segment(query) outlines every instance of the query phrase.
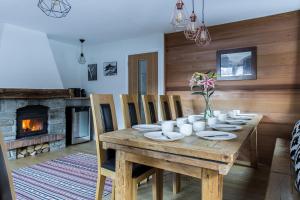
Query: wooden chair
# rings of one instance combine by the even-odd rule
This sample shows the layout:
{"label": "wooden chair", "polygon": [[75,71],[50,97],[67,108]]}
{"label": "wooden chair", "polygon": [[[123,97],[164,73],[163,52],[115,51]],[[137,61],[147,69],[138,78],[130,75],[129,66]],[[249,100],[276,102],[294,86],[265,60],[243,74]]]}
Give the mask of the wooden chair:
{"label": "wooden chair", "polygon": [[167,95],[160,95],[159,97],[160,101],[158,102],[160,102],[161,116],[162,120],[164,121],[168,120],[172,120],[172,116],[170,103],[169,96]]}
{"label": "wooden chair", "polygon": [[173,120],[174,119],[178,118],[183,117],[183,112],[182,108],[181,97],[178,95],[170,95],[170,103],[173,116]]}
{"label": "wooden chair", "polygon": [[[112,195],[112,199],[114,199],[115,189],[114,181],[115,175],[115,151],[111,149],[105,151],[102,146],[102,144],[99,139],[101,133],[103,133],[117,130],[117,122],[115,108],[113,99],[113,95],[91,94],[91,102],[93,118],[96,139],[96,143],[98,166],[98,175],[96,193],[96,200],[101,200],[102,198],[105,182],[106,177],[111,178],[113,183]],[[147,166],[136,164],[133,165],[132,178],[133,183],[132,194],[132,199],[135,200],[137,199],[137,195],[138,183],[152,175],[153,175],[153,199],[158,199],[161,192],[158,184],[156,184],[156,181],[160,181],[158,177],[156,177],[156,169]]]}
{"label": "wooden chair", "polygon": [[3,140],[2,134],[0,132],[0,199],[7,200],[14,200],[16,199],[14,190],[12,178],[10,169],[9,168],[7,162],[7,150]]}
{"label": "wooden chair", "polygon": [[121,100],[121,104],[123,116],[124,124],[125,128],[130,128],[135,125],[140,124],[141,124],[141,118],[139,108],[138,100],[138,96],[136,95],[132,95],[122,94],[124,95],[120,95]]}
{"label": "wooden chair", "polygon": [[[170,101],[171,98],[167,95],[160,95],[160,100],[161,116],[163,121],[165,120],[169,120],[176,119],[176,114],[172,114],[171,108]],[[176,194],[180,192],[181,185],[180,174],[174,173],[173,176],[173,194]],[[178,101],[178,98],[174,98],[177,99]],[[173,109],[174,111],[176,110],[174,109]]]}
{"label": "wooden chair", "polygon": [[157,108],[156,99],[154,95],[142,95],[143,109],[144,107],[145,119],[147,124],[154,124],[158,122]]}

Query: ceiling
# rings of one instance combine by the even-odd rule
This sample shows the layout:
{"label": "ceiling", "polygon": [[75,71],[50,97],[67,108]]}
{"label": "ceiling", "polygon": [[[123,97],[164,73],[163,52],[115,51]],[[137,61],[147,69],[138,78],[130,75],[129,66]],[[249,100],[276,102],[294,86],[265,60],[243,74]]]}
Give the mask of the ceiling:
{"label": "ceiling", "polygon": [[[116,40],[132,38],[153,33],[173,32],[172,28],[170,24],[170,17],[175,5],[176,0],[100,0],[68,0],[72,7],[70,13],[64,18],[56,19],[48,17],[37,7],[38,0],[0,0],[0,22],[4,23],[8,23],[42,31],[47,33],[50,38],[73,43],[79,38],[85,38],[90,43],[101,43]],[[208,25],[214,25],[243,20],[296,10],[300,10],[300,0],[206,0],[206,20]],[[195,0],[196,9],[200,17],[201,0]],[[189,11],[191,11],[191,0],[184,0]]]}

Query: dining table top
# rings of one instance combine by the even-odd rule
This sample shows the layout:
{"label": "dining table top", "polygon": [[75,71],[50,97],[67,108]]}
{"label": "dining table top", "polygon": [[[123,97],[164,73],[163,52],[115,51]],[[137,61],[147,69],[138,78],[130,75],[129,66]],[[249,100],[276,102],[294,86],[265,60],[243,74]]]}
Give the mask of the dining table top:
{"label": "dining table top", "polygon": [[237,158],[239,154],[241,148],[251,133],[255,130],[262,119],[263,116],[260,114],[256,114],[246,125],[242,125],[242,129],[233,133],[237,135],[237,138],[231,140],[225,141],[220,141],[206,140],[199,137],[195,135],[189,136],[184,137],[183,139],[171,142],[164,142],[151,140],[145,137],[143,132],[131,128],[129,129],[124,129],[106,133],[100,135],[100,142],[124,146],[136,149],[156,151],[155,152],[167,153],[171,155],[178,155],[185,156],[191,158],[206,160],[223,163],[228,163],[233,164]]}

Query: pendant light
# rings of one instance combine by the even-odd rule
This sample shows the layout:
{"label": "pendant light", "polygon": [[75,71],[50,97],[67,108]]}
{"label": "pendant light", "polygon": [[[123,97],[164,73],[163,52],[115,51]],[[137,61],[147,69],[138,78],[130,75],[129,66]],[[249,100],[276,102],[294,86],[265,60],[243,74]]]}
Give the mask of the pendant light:
{"label": "pendant light", "polygon": [[190,19],[186,26],[186,28],[184,32],[186,39],[191,40],[195,40],[197,36],[199,25],[200,27],[200,24],[195,13],[194,8],[195,7],[194,4],[194,0],[192,2],[192,4],[193,8],[192,13],[190,17]]}
{"label": "pendant light", "polygon": [[204,0],[202,0],[202,21],[201,25],[198,29],[198,31],[195,41],[198,46],[205,46],[209,44],[210,44],[211,40],[211,37],[207,27],[205,26],[204,11],[205,7],[204,9]]}
{"label": "pendant light", "polygon": [[187,11],[186,13],[185,5],[182,0],[177,0],[177,2],[174,9],[171,19],[171,23],[176,31],[181,31],[185,29],[187,24],[188,18]]}
{"label": "pendant light", "polygon": [[71,9],[71,5],[69,4],[67,0],[39,0],[38,5],[38,6],[47,16],[55,18],[60,18],[64,17],[68,14]]}
{"label": "pendant light", "polygon": [[78,40],[80,41],[81,45],[81,52],[80,56],[78,60],[79,64],[85,64],[86,62],[86,60],[84,56],[83,49],[83,43],[86,41],[83,39]]}

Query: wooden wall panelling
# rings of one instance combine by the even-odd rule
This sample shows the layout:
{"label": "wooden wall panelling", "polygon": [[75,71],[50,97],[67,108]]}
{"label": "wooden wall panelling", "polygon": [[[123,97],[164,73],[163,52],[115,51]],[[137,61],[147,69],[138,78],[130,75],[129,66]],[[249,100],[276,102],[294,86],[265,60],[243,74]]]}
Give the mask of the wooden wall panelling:
{"label": "wooden wall panelling", "polygon": [[300,119],[300,11],[295,11],[287,13],[256,19],[214,26],[209,28],[212,38],[212,43],[205,47],[198,47],[192,42],[186,40],[182,32],[167,34],[165,36],[165,68],[166,80],[165,84],[167,94],[180,94],[182,98],[183,106],[185,114],[190,113],[198,113],[203,112],[203,103],[200,97],[191,95],[189,91],[188,82],[192,74],[196,71],[201,71],[216,70],[216,50],[256,46],[257,48],[257,80],[235,81],[217,81],[217,91],[213,98],[213,107],[216,109],[228,110],[233,109],[240,109],[245,112],[259,112],[265,115],[263,122],[259,127],[258,143],[259,153],[259,160],[261,163],[270,164],[275,141],[276,137],[289,138],[294,122]]}

